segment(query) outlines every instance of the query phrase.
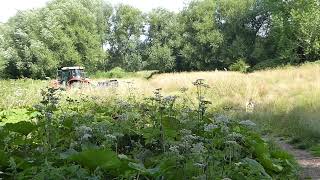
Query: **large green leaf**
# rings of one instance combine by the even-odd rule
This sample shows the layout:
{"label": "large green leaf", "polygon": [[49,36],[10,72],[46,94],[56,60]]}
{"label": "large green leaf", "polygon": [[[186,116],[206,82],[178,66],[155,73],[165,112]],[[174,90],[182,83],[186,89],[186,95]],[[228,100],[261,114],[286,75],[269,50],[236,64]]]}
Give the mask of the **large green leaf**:
{"label": "large green leaf", "polygon": [[16,123],[22,121],[27,121],[31,118],[33,117],[27,109],[9,109],[11,110],[0,111],[0,126],[4,126],[7,123]]}
{"label": "large green leaf", "polygon": [[8,123],[5,125],[5,129],[25,135],[27,135],[31,132],[37,128],[38,127],[34,124],[30,122],[25,121],[21,121],[17,123]]}
{"label": "large green leaf", "polygon": [[172,130],[178,130],[179,128],[180,123],[179,122],[178,120],[172,117],[166,116],[162,118],[162,124],[164,127],[164,128]]}
{"label": "large green leaf", "polygon": [[89,149],[79,153],[70,156],[70,160],[74,161],[82,165],[83,166],[93,170],[99,167],[105,170],[112,170],[120,168],[121,164],[121,162],[118,158],[117,154],[114,152],[110,150]]}
{"label": "large green leaf", "polygon": [[127,165],[129,165],[130,168],[131,166],[131,168],[136,170],[143,174],[148,175],[156,175],[154,174],[159,173],[160,169],[159,167],[147,169],[143,164],[139,163],[140,164],[131,162]]}
{"label": "large green leaf", "polygon": [[251,169],[249,170],[253,170],[255,172],[264,176],[264,178],[268,179],[272,179],[271,178],[267,172],[266,172],[264,168],[260,163],[253,159],[247,158],[243,158],[241,162],[246,165]]}
{"label": "large green leaf", "polygon": [[8,159],[9,159],[6,153],[2,150],[0,150],[0,167],[3,166],[7,165]]}

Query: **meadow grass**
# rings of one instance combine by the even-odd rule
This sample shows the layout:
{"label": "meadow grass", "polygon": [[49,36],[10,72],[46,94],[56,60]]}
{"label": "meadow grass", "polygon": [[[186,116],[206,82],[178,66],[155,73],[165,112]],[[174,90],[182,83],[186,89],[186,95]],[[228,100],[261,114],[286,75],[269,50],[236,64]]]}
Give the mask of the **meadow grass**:
{"label": "meadow grass", "polygon": [[[165,92],[176,92],[179,88],[184,87],[189,88],[189,95],[196,90],[192,86],[191,82],[198,78],[205,79],[210,88],[206,91],[206,96],[213,104],[210,110],[219,112],[224,111],[239,118],[248,118],[257,122],[266,130],[274,132],[281,135],[292,137],[294,142],[301,148],[306,148],[317,143],[320,136],[320,64],[307,64],[300,67],[290,67],[280,68],[273,70],[262,71],[246,74],[231,72],[206,72],[184,73],[165,74],[159,75],[149,81],[155,87],[162,87]],[[255,106],[253,112],[246,112],[246,106],[249,101],[253,102]]]}
{"label": "meadow grass", "polygon": [[[287,67],[245,74],[236,72],[217,71],[207,72],[194,72],[172,73],[154,75],[150,80],[140,77],[128,77],[119,79],[119,87],[94,87],[87,89],[77,89],[65,92],[66,94],[74,96],[78,94],[85,94],[99,98],[107,98],[115,95],[125,98],[129,96],[133,96],[138,100],[152,95],[155,89],[162,88],[163,95],[175,95],[188,97],[190,103],[195,102],[196,96],[196,89],[191,83],[198,79],[205,79],[205,82],[211,87],[205,90],[205,98],[212,102],[209,111],[220,113],[224,113],[240,119],[251,119],[258,123],[264,130],[273,132],[280,135],[291,137],[293,142],[302,148],[307,148],[317,143],[320,136],[320,64],[306,64],[299,67]],[[0,83],[1,96],[0,105],[0,109],[6,109],[30,106],[40,101],[41,97],[40,91],[49,83],[45,81],[23,80],[2,80]],[[250,100],[254,104],[254,108],[252,112],[246,112],[246,106]],[[183,95],[180,88],[186,88],[188,89]]]}
{"label": "meadow grass", "polygon": [[[170,73],[156,75],[148,81],[140,78],[127,78],[122,81],[129,81],[134,82],[133,86],[136,94],[152,95],[153,90],[161,87],[164,94],[179,95],[181,96],[180,89],[184,87],[189,90],[185,93],[190,99],[191,104],[195,99],[195,94],[196,88],[191,84],[197,79],[205,79],[210,88],[205,91],[205,98],[213,103],[209,110],[219,113],[223,112],[232,116],[243,119],[247,118],[256,121],[265,131],[271,131],[278,135],[292,137],[292,142],[301,148],[307,148],[317,143],[320,136],[320,114],[319,110],[320,106],[320,64],[306,64],[298,67],[285,67],[272,70],[260,71],[247,74],[223,71]],[[250,100],[254,105],[254,110],[251,112],[246,112],[246,106]],[[125,90],[123,94],[129,93]],[[119,93],[123,91],[116,91]]]}
{"label": "meadow grass", "polygon": [[6,110],[14,108],[20,108],[29,107],[34,104],[39,102],[41,98],[41,89],[45,88],[48,84],[48,82],[46,81],[27,79],[22,79],[18,80],[0,80],[0,109]]}

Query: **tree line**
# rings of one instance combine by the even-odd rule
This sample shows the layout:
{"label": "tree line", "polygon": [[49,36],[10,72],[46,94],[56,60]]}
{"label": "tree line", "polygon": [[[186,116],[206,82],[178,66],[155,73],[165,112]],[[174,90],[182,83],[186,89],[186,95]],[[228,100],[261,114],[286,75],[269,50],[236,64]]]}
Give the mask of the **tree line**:
{"label": "tree line", "polygon": [[0,77],[13,78],[29,77],[34,78],[54,77],[57,69],[61,67],[78,65],[86,67],[89,72],[106,71],[116,67],[120,67],[128,71],[149,70],[158,70],[162,72],[211,70],[228,68],[239,69],[244,66],[254,70],[288,64],[297,64],[320,59],[320,0],[195,0],[186,5],[181,11],[176,13],[160,8],[144,13],[138,9],[128,5],[121,4],[113,7],[107,1],[99,0],[52,0],[44,8],[20,11],[6,23],[0,24]]}

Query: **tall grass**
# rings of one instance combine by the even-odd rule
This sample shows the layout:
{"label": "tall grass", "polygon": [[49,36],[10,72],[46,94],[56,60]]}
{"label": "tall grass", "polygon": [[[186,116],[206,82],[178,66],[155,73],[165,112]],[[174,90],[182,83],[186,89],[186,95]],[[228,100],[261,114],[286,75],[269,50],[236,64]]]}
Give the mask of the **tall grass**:
{"label": "tall grass", "polygon": [[139,78],[143,78],[148,79],[150,78],[155,74],[159,72],[156,70],[149,70],[134,72],[128,72],[123,69],[119,67],[116,67],[109,71],[98,71],[89,75],[92,79],[106,79],[113,78],[128,78],[132,77]]}
{"label": "tall grass", "polygon": [[28,107],[34,104],[39,102],[41,98],[41,89],[47,86],[49,82],[45,81],[37,80],[26,79],[22,79],[20,80],[0,80],[0,110],[3,109],[19,108]]}
{"label": "tall grass", "polygon": [[[123,97],[134,96],[138,99],[142,99],[146,96],[152,95],[154,90],[161,87],[164,94],[177,95],[181,95],[180,89],[185,88],[189,89],[185,93],[190,97],[189,102],[193,103],[196,98],[195,94],[196,88],[191,84],[197,79],[205,79],[210,88],[205,91],[205,97],[213,103],[208,110],[215,112],[224,112],[242,119],[247,118],[256,121],[266,130],[271,130],[275,133],[291,137],[302,146],[308,146],[317,142],[320,136],[320,64],[307,64],[300,67],[287,67],[245,74],[236,72],[214,71],[210,72],[170,73],[155,75],[149,80],[142,77],[126,77],[119,80],[119,87],[110,87],[106,88],[102,87],[95,87],[85,90],[74,90],[66,92],[73,95],[86,93],[99,98],[108,98],[115,95]],[[1,96],[0,103],[0,108],[4,109],[27,106],[39,101],[41,88],[46,86],[47,82],[30,80],[6,81],[2,80],[0,83]],[[252,101],[255,105],[253,112],[246,112],[246,105],[248,101]]]}
{"label": "tall grass", "polygon": [[[211,72],[171,73],[156,75],[148,81],[140,78],[128,78],[123,80],[124,82],[129,81],[134,82],[134,94],[141,95],[150,95],[155,88],[162,88],[164,94],[175,94],[179,95],[181,87],[188,88],[187,94],[189,95],[191,104],[195,99],[195,89],[191,83],[197,79],[205,79],[210,88],[206,92],[206,97],[214,103],[210,108],[211,111],[219,112],[223,111],[231,115],[241,118],[248,118],[257,122],[261,125],[263,129],[274,132],[281,135],[292,137],[301,147],[305,146],[307,147],[317,142],[320,136],[320,114],[319,110],[320,106],[320,64],[306,64],[299,67],[285,67],[272,70],[260,71],[252,73],[246,74],[234,72],[216,71]],[[252,101],[255,105],[253,112],[250,113],[246,112],[246,105],[248,101]],[[124,95],[129,92],[124,89],[116,92]]]}
{"label": "tall grass", "polygon": [[[300,67],[290,67],[280,68],[273,70],[261,71],[248,74],[244,74],[233,72],[206,72],[186,73],[164,74],[155,77],[149,83],[156,87],[163,87],[164,91],[171,92],[177,91],[181,86],[189,88],[189,94],[195,90],[190,86],[190,82],[198,78],[206,79],[211,88],[208,90],[207,95],[214,104],[211,109],[213,111],[227,111],[231,114],[243,118],[249,118],[258,122],[264,129],[272,131],[282,135],[293,137],[294,141],[298,142],[301,147],[307,147],[317,142],[320,137],[320,64],[307,64]],[[255,105],[253,113],[246,113],[246,105],[248,101],[253,101]]]}

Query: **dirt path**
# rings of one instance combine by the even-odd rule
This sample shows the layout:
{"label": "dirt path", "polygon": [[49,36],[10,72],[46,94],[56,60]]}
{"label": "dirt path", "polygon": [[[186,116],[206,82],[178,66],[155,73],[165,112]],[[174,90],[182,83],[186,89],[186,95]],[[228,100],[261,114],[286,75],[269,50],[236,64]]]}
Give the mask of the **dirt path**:
{"label": "dirt path", "polygon": [[294,155],[298,163],[302,169],[301,168],[301,172],[300,179],[311,179],[320,180],[320,158],[315,157],[308,152],[304,150],[296,149],[294,147],[287,143],[283,141],[278,141],[278,144],[285,150]]}

